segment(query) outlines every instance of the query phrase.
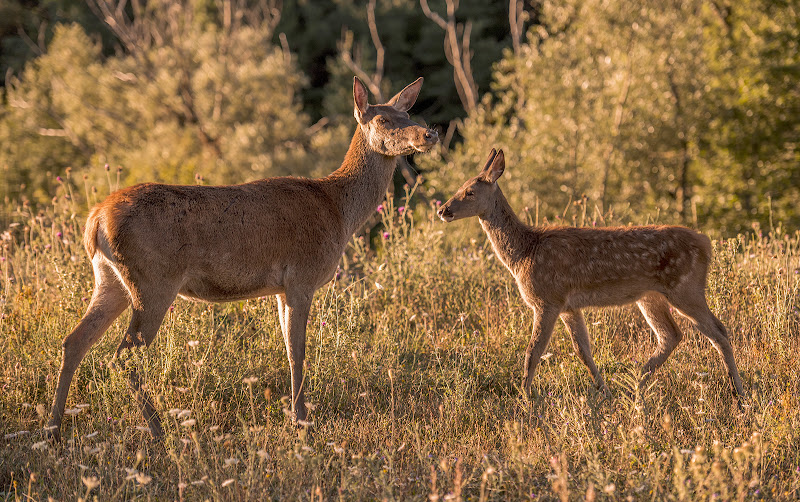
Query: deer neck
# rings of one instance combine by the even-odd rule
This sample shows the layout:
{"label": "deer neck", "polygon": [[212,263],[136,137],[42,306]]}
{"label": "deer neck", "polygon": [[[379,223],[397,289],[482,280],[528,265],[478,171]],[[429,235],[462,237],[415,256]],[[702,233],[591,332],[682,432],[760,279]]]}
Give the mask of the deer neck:
{"label": "deer neck", "polygon": [[498,188],[493,207],[479,217],[480,224],[487,235],[496,254],[512,273],[523,258],[532,255],[532,249],[536,243],[529,231],[529,227],[520,221],[502,193]]}
{"label": "deer neck", "polygon": [[366,138],[360,126],[357,126],[349,148],[341,167],[331,174],[328,178],[336,189],[334,195],[340,208],[345,226],[350,234],[355,233],[376,210],[377,206],[383,201],[392,178],[396,163],[396,157],[383,155],[370,149]]}

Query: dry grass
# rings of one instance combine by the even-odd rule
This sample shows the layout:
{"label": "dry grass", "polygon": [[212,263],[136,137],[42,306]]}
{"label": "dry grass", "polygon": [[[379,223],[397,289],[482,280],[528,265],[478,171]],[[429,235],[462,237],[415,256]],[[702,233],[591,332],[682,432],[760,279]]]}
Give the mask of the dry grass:
{"label": "dry grass", "polygon": [[91,271],[80,244],[80,212],[62,197],[47,211],[35,216],[21,211],[2,242],[0,269],[0,433],[0,500],[132,499],[423,500],[586,500],[795,499],[800,497],[799,319],[800,239],[776,231],[765,237],[755,234],[718,242],[708,288],[711,308],[728,327],[751,404],[740,412],[732,396],[718,356],[706,339],[683,323],[688,335],[641,396],[634,390],[639,368],[654,348],[654,339],[640,315],[631,308],[587,312],[597,362],[615,396],[605,401],[592,389],[588,375],[560,325],[533,382],[540,397],[528,401],[520,391],[523,352],[531,329],[531,312],[522,303],[511,278],[493,256],[475,221],[448,225],[435,221],[432,208],[402,211],[388,204],[383,214],[388,236],[379,235],[372,249],[355,239],[337,280],[317,293],[308,331],[306,395],[313,406],[313,434],[298,432],[285,416],[290,384],[286,357],[272,298],[214,306],[176,301],[152,348],[139,354],[147,383],[162,409],[167,437],[163,444],[152,444],[123,378],[108,365],[128,319],[124,314],[85,359],[71,387],[61,448],[45,442],[41,430],[47,420],[60,358],[60,342],[82,316],[92,286]]}

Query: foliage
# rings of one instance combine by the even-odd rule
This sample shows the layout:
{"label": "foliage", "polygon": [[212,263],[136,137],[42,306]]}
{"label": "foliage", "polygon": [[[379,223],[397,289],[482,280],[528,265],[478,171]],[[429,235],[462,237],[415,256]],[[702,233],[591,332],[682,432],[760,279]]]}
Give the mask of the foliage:
{"label": "foliage", "polygon": [[[304,103],[314,117],[335,115],[339,111],[349,116],[353,110],[339,108],[339,100],[329,100],[325,97],[341,93],[351,95],[352,72],[343,70],[339,52],[347,30],[352,32],[355,43],[356,60],[367,70],[374,71],[375,50],[369,34],[365,3],[353,0],[341,0],[334,2],[301,1],[286,2],[281,20],[276,30],[285,33],[289,43],[298,56],[299,66],[310,79],[312,85],[304,91]],[[445,33],[422,13],[418,0],[378,1],[375,15],[380,39],[386,50],[384,92],[389,95],[389,91],[422,75],[426,81],[414,110],[433,124],[445,125],[452,120],[465,115],[455,88],[452,66],[447,61],[443,47]],[[472,69],[480,92],[488,91],[492,64],[500,58],[503,47],[509,44],[507,7],[479,0],[463,0],[458,3],[457,19],[462,22],[468,20],[472,21],[471,46],[473,53]],[[445,12],[445,1],[431,1],[431,8],[439,12]]]}
{"label": "foliage", "polygon": [[[38,201],[47,200],[53,177],[50,173],[61,172],[68,166],[80,167],[107,164],[123,166],[122,182],[153,181],[192,183],[197,175],[213,183],[239,182],[273,175],[310,173],[319,167],[334,169],[347,148],[346,131],[339,127],[310,138],[307,117],[300,108],[296,93],[304,81],[290,56],[271,44],[269,29],[246,26],[219,27],[212,23],[201,24],[200,15],[170,33],[164,44],[144,46],[140,52],[101,59],[100,49],[78,25],[58,26],[47,53],[28,64],[22,76],[12,79],[6,89],[7,104],[0,120],[0,165],[13,166],[7,189],[13,199],[28,193]],[[170,12],[153,11],[151,23],[163,22]]]}
{"label": "foliage", "polygon": [[432,208],[401,209],[389,201],[379,210],[387,232],[372,243],[355,238],[336,280],[317,294],[308,331],[306,394],[312,403],[313,434],[295,430],[286,414],[290,389],[285,351],[272,298],[214,306],[177,300],[152,347],[139,354],[149,390],[157,397],[167,434],[164,444],[151,444],[124,377],[109,364],[128,317],[126,313],[88,354],[73,381],[60,449],[42,438],[59,364],[61,340],[83,314],[93,279],[80,242],[80,210],[62,183],[53,204],[37,215],[19,208],[18,223],[3,236],[0,261],[0,427],[4,432],[0,462],[0,497],[8,500],[90,498],[104,499],[334,499],[543,500],[585,498],[591,500],[791,500],[800,496],[799,320],[798,313],[800,235],[746,235],[715,242],[715,260],[710,270],[708,293],[711,306],[729,330],[750,403],[739,411],[714,348],[683,322],[686,338],[642,393],[637,395],[638,370],[655,344],[644,320],[630,308],[587,311],[596,360],[614,393],[608,401],[597,394],[566,333],[559,327],[533,382],[539,397],[528,400],[520,392],[522,358],[532,324],[532,312],[521,302],[512,279],[495,257],[473,220],[446,225],[435,218]]}
{"label": "foliage", "polygon": [[644,2],[573,0],[565,2],[543,2],[538,24],[529,29],[527,42],[518,53],[507,52],[495,71],[493,91],[462,125],[464,143],[456,148],[447,170],[428,165],[439,186],[452,189],[477,170],[492,145],[505,148],[510,167],[504,180],[514,204],[532,207],[540,202],[549,213],[560,213],[566,204],[586,196],[600,214],[614,210],[668,222],[682,222],[729,234],[743,230],[754,220],[766,226],[773,215],[794,227],[800,217],[796,205],[800,175],[797,150],[799,115],[790,111],[800,109],[800,88],[796,85],[800,62],[797,50],[797,2],[737,2],[726,7],[716,2]]}

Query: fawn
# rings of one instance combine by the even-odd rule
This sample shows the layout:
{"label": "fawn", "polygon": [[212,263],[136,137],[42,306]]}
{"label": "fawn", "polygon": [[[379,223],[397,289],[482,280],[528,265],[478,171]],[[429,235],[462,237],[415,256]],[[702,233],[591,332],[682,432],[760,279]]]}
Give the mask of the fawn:
{"label": "fawn", "polygon": [[[222,302],[274,295],[277,301],[280,324],[290,365],[293,415],[296,420],[306,420],[307,414],[302,383],[307,320],[315,291],[332,279],[346,245],[383,199],[390,184],[398,156],[427,151],[439,141],[437,133],[410,120],[408,112],[417,99],[422,83],[422,77],[406,87],[385,104],[369,105],[366,87],[355,77],[353,91],[357,126],[341,168],[321,179],[277,177],[231,186],[184,186],[147,183],[114,192],[91,210],[85,229],[84,244],[93,266],[95,285],[88,309],[76,328],[63,341],[63,357],[48,430],[57,440],[71,379],[84,356],[123,311],[132,307],[131,320],[114,358],[137,346],[150,346],[175,296],[210,302]],[[143,389],[134,363],[127,362],[128,381],[154,438],[164,435],[160,420],[148,393]]]}
{"label": "fawn", "polygon": [[591,374],[597,388],[606,394],[610,393],[592,358],[590,338],[581,312],[583,307],[621,305],[635,302],[656,334],[658,341],[657,348],[644,366],[642,384],[668,357],[682,339],[682,334],[670,312],[670,305],[687,318],[709,339],[721,355],[729,376],[733,392],[740,397],[745,396],[726,329],[708,308],[704,293],[707,269],[711,259],[711,243],[707,237],[691,229],[677,226],[645,226],[612,228],[532,227],[521,222],[511,208],[497,183],[505,168],[504,153],[493,151],[479,175],[467,181],[437,213],[444,222],[477,215],[498,257],[514,277],[524,302],[535,311],[533,333],[526,351],[524,370],[524,390],[529,393],[534,372],[548,344],[556,321],[560,317],[571,336],[574,349]]}

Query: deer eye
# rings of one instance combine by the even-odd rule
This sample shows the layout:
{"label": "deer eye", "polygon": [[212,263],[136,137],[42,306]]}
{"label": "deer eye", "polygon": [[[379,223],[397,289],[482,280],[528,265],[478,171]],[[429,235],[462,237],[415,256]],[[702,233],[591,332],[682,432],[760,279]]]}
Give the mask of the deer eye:
{"label": "deer eye", "polygon": [[475,195],[474,190],[470,190],[472,189],[466,191],[466,195],[467,197],[471,197]]}
{"label": "deer eye", "polygon": [[386,125],[388,123],[388,119],[387,119],[383,116],[379,115],[377,118],[378,123],[382,125]]}

